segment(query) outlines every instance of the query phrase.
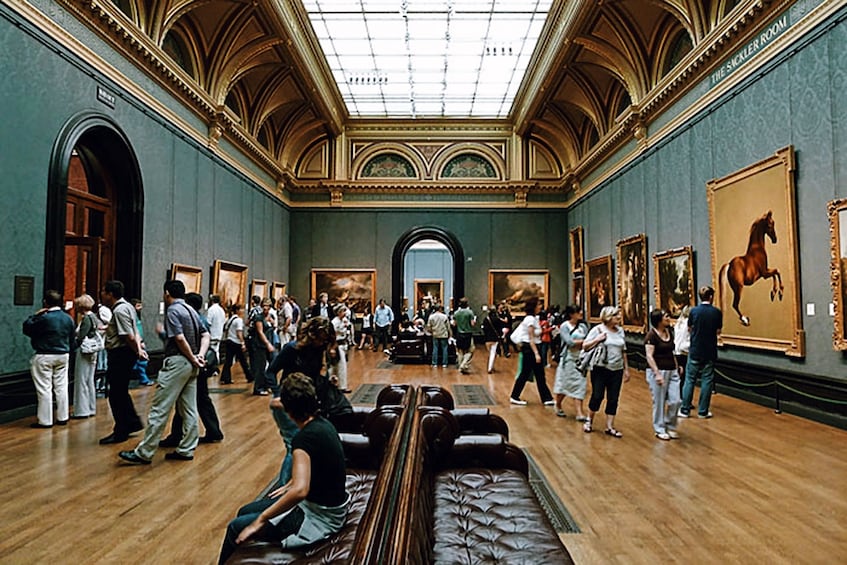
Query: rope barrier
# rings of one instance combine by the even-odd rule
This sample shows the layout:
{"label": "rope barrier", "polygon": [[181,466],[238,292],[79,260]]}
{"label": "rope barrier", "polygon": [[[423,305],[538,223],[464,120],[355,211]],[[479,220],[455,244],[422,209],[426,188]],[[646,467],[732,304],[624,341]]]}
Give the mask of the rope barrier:
{"label": "rope barrier", "polygon": [[[776,380],[763,383],[751,383],[738,380],[730,377],[722,371],[715,369],[715,373],[727,381],[742,387],[757,388],[763,388],[772,386],[776,386],[777,391],[777,403],[779,404],[778,393],[779,389],[784,389],[793,393],[799,396],[825,403],[839,405],[847,405],[847,400],[838,400],[824,397],[812,394],[802,391]],[[638,357],[646,361],[646,356],[638,351],[628,352],[628,355]]]}

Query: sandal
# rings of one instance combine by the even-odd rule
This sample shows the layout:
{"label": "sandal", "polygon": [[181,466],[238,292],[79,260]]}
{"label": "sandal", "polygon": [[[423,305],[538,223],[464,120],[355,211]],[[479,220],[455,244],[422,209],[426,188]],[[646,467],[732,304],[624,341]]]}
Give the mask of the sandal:
{"label": "sandal", "polygon": [[607,428],[604,433],[612,437],[618,438],[622,438],[623,434],[617,430],[613,428]]}
{"label": "sandal", "polygon": [[592,431],[592,424],[590,420],[586,420],[583,426],[583,431],[586,433],[591,433]]}

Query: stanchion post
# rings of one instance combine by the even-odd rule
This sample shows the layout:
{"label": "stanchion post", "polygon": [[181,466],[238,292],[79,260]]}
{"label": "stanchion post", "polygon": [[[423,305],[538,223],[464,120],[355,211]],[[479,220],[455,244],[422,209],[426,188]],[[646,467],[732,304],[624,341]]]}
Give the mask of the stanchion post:
{"label": "stanchion post", "polygon": [[780,403],[780,385],[778,381],[775,381],[775,401],[776,403],[775,414],[782,414]]}

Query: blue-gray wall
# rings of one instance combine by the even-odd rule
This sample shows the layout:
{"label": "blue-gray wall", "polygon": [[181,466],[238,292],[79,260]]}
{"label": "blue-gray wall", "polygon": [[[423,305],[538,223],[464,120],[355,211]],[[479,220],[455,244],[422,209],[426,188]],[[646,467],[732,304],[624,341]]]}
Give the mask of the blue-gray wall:
{"label": "blue-gray wall", "polygon": [[[0,212],[0,274],[5,282],[0,287],[0,376],[26,373],[31,352],[28,340],[21,333],[21,321],[40,305],[45,255],[45,217],[51,149],[61,129],[72,116],[89,109],[110,117],[124,132],[138,160],[144,194],[142,298],[147,302],[143,318],[147,335],[152,335],[162,294],[161,286],[173,261],[204,268],[204,291],[210,289],[212,264],[217,258],[249,265],[249,277],[285,281],[288,267],[290,211],[198,144],[184,138],[156,114],[110,84],[75,57],[53,47],[35,31],[13,25],[14,16],[3,6],[0,15],[0,107],[5,108],[0,134],[0,165],[3,201]],[[13,279],[15,275],[35,276],[35,306],[13,306]],[[118,94],[114,110],[96,101],[97,85],[105,85]],[[162,349],[156,340],[149,340],[150,349]]]}
{"label": "blue-gray wall", "polygon": [[407,313],[412,319],[416,310],[421,306],[416,303],[415,284],[415,279],[442,280],[444,292],[441,298],[442,303],[449,305],[452,297],[453,279],[453,260],[448,249],[410,249],[406,254],[404,266],[404,297],[408,298],[409,307]]}
{"label": "blue-gray wall", "polygon": [[[567,297],[567,236],[565,211],[423,210],[402,211],[386,210],[347,210],[296,211],[291,216],[290,289],[297,297],[308,297],[310,293],[310,268],[368,268],[377,270],[377,296],[391,300],[391,257],[398,239],[413,227],[435,227],[454,234],[463,247],[465,259],[465,294],[475,308],[488,302],[488,269],[550,269],[550,303],[563,303]],[[451,290],[445,286],[445,296],[452,296]]]}
{"label": "blue-gray wall", "polygon": [[[847,359],[832,348],[833,319],[827,313],[832,298],[829,273],[830,249],[826,202],[847,195],[847,131],[847,21],[833,21],[802,41],[798,50],[786,54],[762,72],[742,83],[659,146],[650,149],[630,166],[568,210],[569,226],[585,225],[585,258],[589,259],[610,253],[615,256],[615,241],[637,233],[647,233],[648,254],[689,244],[695,249],[695,285],[712,284],[706,181],[724,176],[774,154],[779,148],[794,145],[797,163],[796,180],[801,298],[807,357],[803,360],[738,348],[726,348],[720,355],[726,359],[847,380]],[[816,304],[816,316],[805,316],[807,302]]]}

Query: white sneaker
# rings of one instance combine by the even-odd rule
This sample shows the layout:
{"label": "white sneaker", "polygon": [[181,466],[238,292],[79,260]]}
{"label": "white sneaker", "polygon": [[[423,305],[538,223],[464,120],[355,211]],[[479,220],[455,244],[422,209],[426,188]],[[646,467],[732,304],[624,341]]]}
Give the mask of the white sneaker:
{"label": "white sneaker", "polygon": [[556,403],[552,400],[550,400],[543,402],[543,405],[546,406],[554,406],[555,404]]}
{"label": "white sneaker", "polygon": [[698,418],[701,419],[709,419],[713,417],[713,413],[709,412],[705,415],[699,415],[698,413]]}
{"label": "white sneaker", "polygon": [[677,432],[674,430],[667,430],[667,434],[670,438],[671,439],[677,439],[680,437],[678,432]]}
{"label": "white sneaker", "polygon": [[678,415],[679,418],[689,418],[690,416],[690,414],[686,413],[681,410],[679,410]]}
{"label": "white sneaker", "polygon": [[528,404],[527,401],[521,399],[517,399],[510,397],[510,400],[509,398],[511,404],[523,406]]}
{"label": "white sneaker", "polygon": [[660,432],[655,434],[656,438],[661,439],[659,440],[667,441],[671,439],[671,437],[668,433],[664,432]]}

